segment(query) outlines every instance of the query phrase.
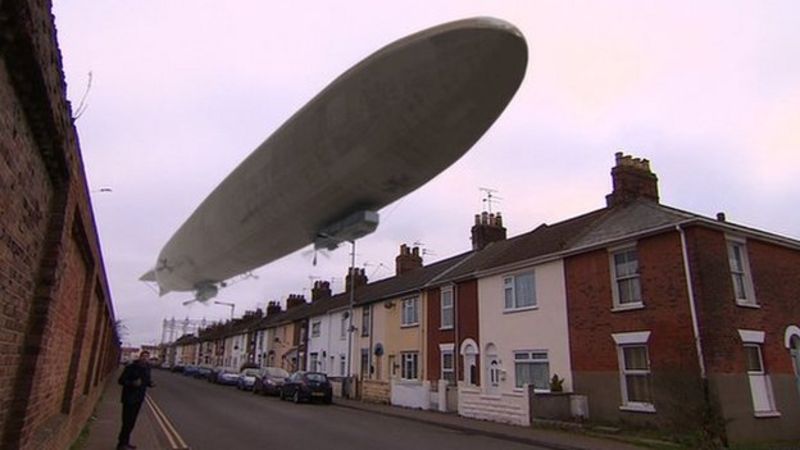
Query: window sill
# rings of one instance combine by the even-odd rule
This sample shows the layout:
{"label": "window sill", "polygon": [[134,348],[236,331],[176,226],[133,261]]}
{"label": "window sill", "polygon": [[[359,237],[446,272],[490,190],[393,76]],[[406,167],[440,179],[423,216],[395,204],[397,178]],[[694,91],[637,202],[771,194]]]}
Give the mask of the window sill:
{"label": "window sill", "polygon": [[444,331],[453,330],[454,327],[452,326],[448,326],[444,327],[440,327],[439,329],[440,331]]}
{"label": "window sill", "polygon": [[418,327],[419,325],[419,323],[413,323],[411,324],[401,324],[401,328],[409,328]]}
{"label": "window sill", "polygon": [[518,308],[506,309],[503,310],[503,314],[510,314],[520,312],[535,310],[539,309],[538,305],[533,305],[531,306],[522,307]]}
{"label": "window sill", "polygon": [[760,411],[754,413],[754,417],[759,418],[774,418],[781,417],[781,413],[778,411]]}
{"label": "window sill", "polygon": [[737,299],[736,304],[737,306],[747,308],[756,309],[760,309],[761,307],[759,304],[755,303],[745,302]]}
{"label": "window sill", "polygon": [[624,411],[632,412],[649,413],[655,413],[656,411],[654,406],[650,404],[629,404],[627,405],[623,405],[619,407],[619,410]]}
{"label": "window sill", "polygon": [[622,305],[623,304],[615,305],[611,310],[611,312],[622,312],[626,311],[644,309],[645,307],[644,303],[634,303],[630,304],[626,304]]}

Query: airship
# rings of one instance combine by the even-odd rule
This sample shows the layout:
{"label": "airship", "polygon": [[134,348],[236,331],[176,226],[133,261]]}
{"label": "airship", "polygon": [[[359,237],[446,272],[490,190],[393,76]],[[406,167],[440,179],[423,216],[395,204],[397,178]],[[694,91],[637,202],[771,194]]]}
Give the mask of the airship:
{"label": "airship", "polygon": [[499,117],[521,85],[529,58],[524,35],[513,25],[497,18],[479,17],[447,23],[409,35],[378,50],[339,76],[277,129],[227,176],[181,225],[159,253],[154,269],[142,276],[141,280],[157,282],[161,296],[171,291],[194,291],[201,302],[214,296],[224,281],[257,268],[311,244],[330,249],[376,230],[379,220],[377,211],[424,185],[463,156]]}

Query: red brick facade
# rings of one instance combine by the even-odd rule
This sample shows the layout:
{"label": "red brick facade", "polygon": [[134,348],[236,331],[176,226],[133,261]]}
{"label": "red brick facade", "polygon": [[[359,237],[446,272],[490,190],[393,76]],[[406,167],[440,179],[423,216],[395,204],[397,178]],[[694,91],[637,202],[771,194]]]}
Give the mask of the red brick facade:
{"label": "red brick facade", "polygon": [[[674,229],[636,240],[643,308],[613,311],[610,250],[603,248],[565,258],[565,269],[571,360],[574,372],[576,392],[588,394],[592,414],[603,419],[676,426],[693,422],[699,425],[703,408],[717,408],[727,437],[732,440],[743,441],[771,436],[777,439],[800,438],[792,425],[800,418],[800,393],[794,384],[795,375],[789,350],[784,346],[784,333],[788,326],[800,324],[800,250],[759,239],[758,235],[741,230],[732,234],[745,238],[757,307],[736,305],[725,231],[713,224],[692,224],[684,230],[704,363],[710,388],[710,398],[703,403],[700,367],[694,337],[680,233]],[[630,412],[620,408],[619,359],[612,333],[651,331],[647,345],[649,355],[655,413]],[[738,330],[764,331],[766,336],[762,347],[765,370],[771,377],[776,409],[781,416],[757,418],[754,414],[743,343]],[[686,392],[696,393],[688,399]]]}
{"label": "red brick facade", "polygon": [[31,449],[67,448],[86,422],[98,397],[102,381],[115,365],[118,345],[110,299],[87,193],[76,133],[67,101],[60,59],[49,2],[4,1],[0,7],[0,25],[4,30],[0,45],[0,209],[0,294],[3,301],[0,320],[0,447]]}
{"label": "red brick facade", "polygon": [[[454,292],[455,316],[455,323],[453,329],[441,330],[441,321],[440,287],[432,288],[427,291],[427,313],[429,328],[427,335],[427,378],[434,385],[441,377],[441,359],[440,344],[454,344],[454,353],[456,357],[455,371],[457,380],[463,381],[464,358],[460,354],[460,344],[469,338],[479,343],[479,329],[477,280],[473,279],[455,284]],[[476,384],[480,384],[480,362],[476,361],[478,365],[476,372]]]}

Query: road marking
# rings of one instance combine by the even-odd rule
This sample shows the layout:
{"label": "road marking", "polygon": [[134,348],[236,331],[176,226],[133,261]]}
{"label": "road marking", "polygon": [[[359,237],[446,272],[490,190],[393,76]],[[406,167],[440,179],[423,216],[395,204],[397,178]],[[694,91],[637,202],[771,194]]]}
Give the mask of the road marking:
{"label": "road marking", "polygon": [[146,399],[147,403],[157,420],[163,432],[167,437],[173,450],[185,449],[189,448],[186,443],[166,416],[151,397],[147,394]]}

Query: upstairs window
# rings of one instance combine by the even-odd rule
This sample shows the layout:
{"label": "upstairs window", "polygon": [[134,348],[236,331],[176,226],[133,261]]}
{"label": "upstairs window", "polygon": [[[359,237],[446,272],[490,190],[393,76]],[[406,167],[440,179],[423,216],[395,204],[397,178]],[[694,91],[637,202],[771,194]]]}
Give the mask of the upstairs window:
{"label": "upstairs window", "polygon": [[630,247],[614,251],[610,255],[614,308],[623,308],[639,307],[643,306],[643,302],[641,292],[641,285],[638,260],[638,253],[636,247]]}
{"label": "upstairs window", "polygon": [[370,315],[371,311],[370,306],[366,306],[362,308],[362,311],[361,336],[369,336],[371,323],[370,322]]}
{"label": "upstairs window", "polygon": [[748,256],[745,241],[742,239],[733,238],[729,237],[727,242],[729,266],[730,270],[735,300],[737,304],[745,306],[757,306],[751,278]]}
{"label": "upstairs window", "polygon": [[312,323],[311,332],[311,337],[319,337],[320,335],[321,323],[320,321],[316,321]]}
{"label": "upstairs window", "polygon": [[418,325],[419,322],[418,317],[418,297],[410,297],[402,300],[402,313],[401,326],[409,326]]}
{"label": "upstairs window", "polygon": [[343,339],[342,340],[346,339],[347,334],[348,322],[348,314],[344,312],[341,316],[340,327],[340,339]]}
{"label": "upstairs window", "polygon": [[527,272],[511,276],[504,277],[504,310],[510,311],[535,307],[537,303],[536,298],[534,272]]}
{"label": "upstairs window", "polygon": [[451,286],[446,286],[441,289],[440,297],[441,315],[441,322],[440,327],[443,329],[449,329],[453,328],[454,322],[454,305],[453,290]]}

